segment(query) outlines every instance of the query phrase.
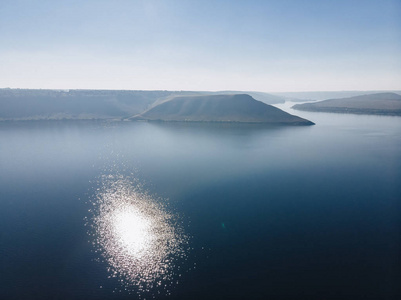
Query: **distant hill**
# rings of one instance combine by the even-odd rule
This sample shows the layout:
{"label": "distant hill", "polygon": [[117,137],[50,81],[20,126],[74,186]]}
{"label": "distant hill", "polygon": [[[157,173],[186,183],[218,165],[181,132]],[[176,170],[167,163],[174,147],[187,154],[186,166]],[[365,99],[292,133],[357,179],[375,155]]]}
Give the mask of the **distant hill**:
{"label": "distant hill", "polygon": [[133,120],[164,121],[208,122],[233,122],[256,123],[278,124],[299,125],[314,125],[309,121],[296,116],[291,115],[279,109],[256,100],[246,94],[237,94],[235,95],[217,95],[195,96],[187,96],[175,97],[159,104],[142,113],[129,119]]}
{"label": "distant hill", "polygon": [[289,92],[273,93],[273,94],[281,97],[288,101],[298,102],[311,101],[320,101],[330,99],[336,99],[352,97],[371,94],[384,93],[396,93],[400,94],[401,91],[311,91],[309,92]]}
{"label": "distant hill", "polygon": [[401,116],[401,95],[394,93],[378,93],[374,94],[370,94],[346,98],[333,99],[312,103],[307,103],[294,105],[293,108],[298,110],[322,112],[343,113],[364,114],[387,115],[396,115]]}

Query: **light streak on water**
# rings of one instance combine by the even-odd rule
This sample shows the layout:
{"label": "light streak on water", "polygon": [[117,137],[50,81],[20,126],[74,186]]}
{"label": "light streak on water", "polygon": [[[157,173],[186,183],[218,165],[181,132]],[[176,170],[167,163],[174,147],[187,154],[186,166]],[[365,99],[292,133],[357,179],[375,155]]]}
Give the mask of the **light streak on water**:
{"label": "light streak on water", "polygon": [[101,178],[99,187],[92,201],[93,209],[91,209],[92,217],[89,222],[95,252],[100,254],[100,259],[107,264],[110,276],[118,279],[124,289],[130,292],[136,291],[139,296],[160,293],[168,294],[173,285],[178,283],[176,278],[181,277],[187,257],[188,239],[174,214],[168,213],[164,204],[165,200],[155,198],[143,191],[136,180],[117,175],[108,175]]}

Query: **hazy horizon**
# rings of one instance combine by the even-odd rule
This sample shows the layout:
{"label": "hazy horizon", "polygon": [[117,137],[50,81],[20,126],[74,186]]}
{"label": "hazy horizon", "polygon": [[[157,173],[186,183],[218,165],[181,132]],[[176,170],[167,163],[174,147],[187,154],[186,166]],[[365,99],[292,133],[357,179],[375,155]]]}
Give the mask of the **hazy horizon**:
{"label": "hazy horizon", "polygon": [[81,90],[93,90],[116,91],[142,91],[146,92],[157,91],[162,91],[185,92],[198,92],[205,93],[209,92],[212,93],[217,92],[222,93],[227,92],[227,93],[231,92],[258,93],[275,94],[279,94],[318,93],[348,93],[369,92],[367,93],[393,92],[397,93],[401,92],[401,88],[399,89],[388,89],[378,90],[374,89],[360,90],[357,89],[353,90],[304,90],[284,91],[285,90],[272,91],[248,90],[191,90],[186,90],[178,89],[180,90],[168,89],[147,89],[111,88],[67,88],[45,88],[13,87],[0,87],[0,89],[29,90],[49,90],[58,91]]}
{"label": "hazy horizon", "polygon": [[0,31],[2,38],[0,49],[0,88],[55,89],[155,90],[216,91],[229,90],[271,92],[352,91],[372,91],[401,90],[401,1],[396,0],[374,1],[236,1],[87,1],[23,1],[1,1],[0,6]]}

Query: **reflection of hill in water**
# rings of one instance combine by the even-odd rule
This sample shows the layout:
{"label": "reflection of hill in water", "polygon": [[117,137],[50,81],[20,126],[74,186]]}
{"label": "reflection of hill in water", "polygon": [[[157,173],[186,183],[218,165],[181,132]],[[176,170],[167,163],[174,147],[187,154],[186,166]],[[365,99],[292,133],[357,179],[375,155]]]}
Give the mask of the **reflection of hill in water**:
{"label": "reflection of hill in water", "polygon": [[[249,139],[266,135],[276,135],[283,134],[283,132],[290,132],[307,130],[311,127],[299,126],[282,126],[271,124],[258,123],[212,122],[147,122],[147,127],[156,129],[160,134],[164,134],[176,136],[176,133],[180,134],[184,137],[190,139],[194,137],[198,137],[203,139],[215,141],[222,144],[225,140],[228,144],[234,138],[239,138],[244,142]],[[129,127],[130,123],[123,123]]]}

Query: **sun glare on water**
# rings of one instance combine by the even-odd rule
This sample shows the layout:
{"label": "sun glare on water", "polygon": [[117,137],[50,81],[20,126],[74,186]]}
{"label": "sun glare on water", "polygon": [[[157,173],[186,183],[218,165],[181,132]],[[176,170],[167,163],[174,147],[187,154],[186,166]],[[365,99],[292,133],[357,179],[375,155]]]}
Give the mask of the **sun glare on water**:
{"label": "sun glare on water", "polygon": [[100,253],[99,259],[107,264],[110,278],[117,278],[124,289],[130,292],[137,292],[140,296],[147,293],[169,293],[171,287],[178,283],[177,279],[185,269],[184,265],[187,258],[188,238],[183,232],[182,227],[178,225],[176,216],[168,213],[161,199],[156,199],[141,190],[135,182],[121,176],[102,176],[99,188],[92,202],[93,206],[90,224],[92,229],[93,243],[96,253]]}
{"label": "sun glare on water", "polygon": [[151,221],[147,219],[131,206],[129,206],[119,211],[117,211],[113,217],[112,226],[113,235],[115,235],[118,242],[127,253],[129,255],[139,258],[146,253],[147,249],[152,245],[152,240],[153,236],[151,230]]}

